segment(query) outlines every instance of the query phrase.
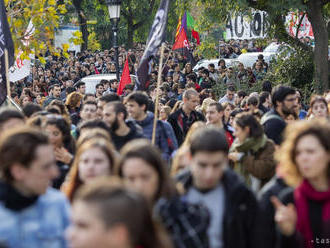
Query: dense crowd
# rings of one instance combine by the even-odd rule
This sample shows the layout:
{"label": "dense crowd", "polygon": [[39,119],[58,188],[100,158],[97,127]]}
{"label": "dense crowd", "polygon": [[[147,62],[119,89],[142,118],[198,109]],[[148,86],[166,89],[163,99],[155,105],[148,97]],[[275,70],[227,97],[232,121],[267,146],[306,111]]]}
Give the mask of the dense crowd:
{"label": "dense crowd", "polygon": [[[329,116],[330,92],[312,96],[307,103],[302,101],[304,97],[300,91],[284,85],[273,87],[272,82],[264,81],[262,91],[249,94],[240,88],[241,83],[254,84],[253,79],[239,81],[245,74],[244,64],[237,70],[227,66],[219,58],[219,66],[211,65],[196,72],[192,71],[192,62],[167,48],[165,52],[165,65],[162,71],[160,89],[156,88],[159,54],[150,61],[150,72],[145,91],[136,91],[133,84],[126,85],[122,97],[116,93],[119,83],[116,79],[109,81],[103,79],[95,86],[95,92],[86,94],[86,84],[80,79],[91,74],[116,73],[113,49],[94,53],[88,51],[71,55],[68,59],[48,56],[45,66],[34,64],[30,77],[11,85],[11,96],[22,107],[22,111],[11,108],[2,108],[0,112],[0,247],[75,247],[151,248],[160,247],[195,248],[302,247],[328,247],[330,243],[330,131]],[[138,46],[133,50],[120,49],[119,63],[121,71],[126,58],[129,62],[130,73],[134,75],[143,52],[143,46]],[[217,97],[212,89],[215,84],[224,84],[227,88],[225,95]],[[252,70],[266,70],[267,65],[260,56]],[[251,44],[233,42],[230,46],[238,46],[231,54],[240,52]]]}

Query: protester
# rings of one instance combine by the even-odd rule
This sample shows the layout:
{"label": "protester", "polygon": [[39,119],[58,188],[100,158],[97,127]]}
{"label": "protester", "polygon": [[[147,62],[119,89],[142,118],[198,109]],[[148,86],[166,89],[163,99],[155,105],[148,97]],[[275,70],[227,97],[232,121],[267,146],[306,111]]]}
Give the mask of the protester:
{"label": "protester", "polygon": [[79,146],[75,159],[68,175],[68,179],[62,189],[65,193],[70,201],[72,201],[76,193],[81,186],[88,183],[93,179],[98,177],[109,176],[113,173],[116,162],[116,158],[113,145],[110,142],[103,138],[93,138],[87,141],[86,141]]}
{"label": "protester", "polygon": [[283,139],[282,134],[286,126],[284,119],[286,114],[289,114],[295,111],[296,107],[296,94],[295,90],[289,87],[280,85],[273,89],[272,94],[272,99],[273,109],[266,113],[261,119],[261,123],[264,127],[265,133],[269,139],[273,140],[276,145],[280,145]]}
{"label": "protester", "polygon": [[62,117],[53,115],[48,115],[45,123],[43,127],[48,136],[53,149],[57,165],[60,173],[58,177],[53,181],[53,188],[59,189],[64,181],[65,177],[68,172],[70,168],[74,158],[75,148],[75,144],[70,132],[70,127],[66,120]]}
{"label": "protester", "polygon": [[250,186],[256,192],[274,176],[275,168],[276,164],[274,158],[275,146],[273,142],[265,135],[262,127],[254,116],[248,113],[239,113],[234,120],[234,136],[236,137],[230,149],[229,156],[230,161],[234,163],[234,170],[239,174],[244,177],[246,184]]}
{"label": "protester", "polygon": [[[203,203],[208,209],[212,217],[208,232],[211,247],[255,247],[255,228],[257,225],[256,220],[258,208],[254,195],[244,184],[235,173],[228,168],[228,153],[229,147],[225,135],[221,132],[214,128],[206,128],[197,131],[193,136],[193,139],[190,147],[190,151],[192,159],[191,163],[190,170],[178,176],[178,180],[184,187],[187,201],[193,203]],[[245,206],[241,209],[239,206]]]}
{"label": "protester", "polygon": [[130,120],[126,120],[128,115],[127,111],[123,103],[116,101],[118,102],[110,102],[106,104],[103,108],[103,119],[110,129],[112,141],[118,151],[127,143],[134,139],[145,138],[142,128],[135,123],[134,121]]}
{"label": "protester", "polygon": [[178,142],[179,147],[183,142],[188,131],[191,125],[196,121],[205,121],[205,119],[203,115],[195,110],[199,103],[199,97],[197,91],[193,90],[187,90],[184,92],[183,99],[183,105],[177,111],[173,113],[169,116],[168,121],[171,125],[173,129]]}
{"label": "protester", "polygon": [[170,243],[152,221],[151,215],[147,204],[143,197],[138,194],[125,189],[120,183],[114,184],[112,179],[104,181],[96,181],[87,185],[80,190],[74,199],[73,206],[73,223],[67,231],[67,235],[70,247],[76,248],[99,247],[121,247],[134,248],[138,247],[151,248],[172,248]]}
{"label": "protester", "polygon": [[51,247],[62,248],[67,246],[64,236],[64,232],[69,224],[70,207],[64,196],[60,192],[48,187],[51,183],[59,174],[52,148],[48,140],[47,136],[33,129],[23,127],[9,131],[2,135],[0,143],[0,162],[1,166],[0,195],[0,214],[1,218],[0,229],[0,243],[5,247],[11,248],[22,247],[37,247],[46,248]]}
{"label": "protester", "polygon": [[24,125],[25,120],[24,119],[24,115],[19,111],[13,108],[5,107],[7,108],[3,108],[0,112],[0,136],[1,136],[8,130],[15,127]]}
{"label": "protester", "polygon": [[[152,135],[154,123],[154,114],[150,112],[147,112],[148,104],[148,97],[145,93],[141,92],[134,92],[126,97],[127,103],[127,112],[129,113],[130,117],[134,119],[138,125],[142,126],[144,136],[150,140],[152,140]],[[178,148],[178,144],[172,128],[168,123],[158,120],[155,135],[155,144],[162,150],[163,158],[168,162],[173,152]]]}
{"label": "protester", "polygon": [[167,230],[174,243],[175,247],[188,247],[192,248],[196,247],[209,247],[206,232],[209,221],[209,216],[207,210],[201,207],[186,203],[180,199],[175,189],[174,184],[169,177],[166,166],[162,160],[161,155],[158,150],[145,140],[136,140],[125,146],[121,152],[122,158],[118,168],[118,175],[123,178],[126,184],[129,188],[142,194],[147,200],[161,222]]}
{"label": "protester", "polygon": [[330,127],[328,122],[316,121],[302,121],[294,125],[290,125],[286,131],[286,139],[278,153],[279,159],[284,172],[283,176],[286,182],[294,188],[281,193],[280,198],[272,197],[272,202],[276,211],[275,220],[281,234],[280,243],[281,247],[326,247],[327,240],[330,235],[329,215],[330,189],[330,175],[329,171],[330,167]]}
{"label": "protester", "polygon": [[310,112],[306,115],[310,117],[308,118],[328,118],[329,116],[329,111],[328,106],[326,100],[321,96],[319,96],[315,95],[317,96],[312,96],[310,104]]}

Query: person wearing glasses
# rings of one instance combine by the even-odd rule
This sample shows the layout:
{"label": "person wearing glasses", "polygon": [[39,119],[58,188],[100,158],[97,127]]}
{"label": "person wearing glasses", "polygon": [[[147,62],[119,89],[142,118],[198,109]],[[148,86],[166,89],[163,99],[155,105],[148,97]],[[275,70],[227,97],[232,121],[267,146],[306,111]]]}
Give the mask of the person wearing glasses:
{"label": "person wearing glasses", "polygon": [[287,86],[279,85],[272,90],[272,100],[273,108],[262,117],[261,122],[263,126],[266,134],[269,139],[273,140],[276,145],[280,145],[282,141],[282,134],[286,126],[285,117],[286,116],[291,113],[294,113],[297,107],[297,103],[296,98],[297,98],[296,91],[292,88]]}

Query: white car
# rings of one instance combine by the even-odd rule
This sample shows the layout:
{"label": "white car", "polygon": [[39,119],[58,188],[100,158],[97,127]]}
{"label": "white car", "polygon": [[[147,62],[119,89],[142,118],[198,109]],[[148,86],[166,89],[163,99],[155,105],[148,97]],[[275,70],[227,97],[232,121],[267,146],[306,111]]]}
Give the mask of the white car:
{"label": "white car", "polygon": [[[102,80],[106,80],[110,81],[111,80],[116,79],[116,74],[95,74],[83,78],[80,80],[86,84],[86,94],[89,93],[95,94],[96,89],[96,85]],[[136,79],[136,76],[134,75],[130,75],[132,83],[135,83]]]}
{"label": "white car", "polygon": [[[194,72],[197,72],[200,67],[203,67],[207,69],[209,64],[213,64],[212,63],[215,65],[215,69],[219,68],[218,67],[218,61],[222,59],[213,59],[208,60],[205,59],[201,60],[197,63],[193,69]],[[223,59],[225,61],[226,65],[226,67],[228,67],[232,66],[233,59]]]}

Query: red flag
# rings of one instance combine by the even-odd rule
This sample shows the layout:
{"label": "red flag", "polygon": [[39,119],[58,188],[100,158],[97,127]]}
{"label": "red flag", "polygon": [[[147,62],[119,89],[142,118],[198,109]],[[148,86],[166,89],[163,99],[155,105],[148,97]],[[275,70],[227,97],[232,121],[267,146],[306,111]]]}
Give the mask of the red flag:
{"label": "red flag", "polygon": [[129,69],[128,59],[126,59],[126,60],[122,74],[119,85],[117,90],[117,94],[120,95],[124,94],[123,93],[123,91],[126,85],[131,84],[131,81]]}
{"label": "red flag", "polygon": [[184,29],[181,29],[181,30],[173,46],[172,50],[174,50],[184,48],[189,48],[189,44],[186,33]]}
{"label": "red flag", "polygon": [[193,29],[192,30],[192,36],[196,39],[197,45],[200,45],[200,37],[198,32]]}

